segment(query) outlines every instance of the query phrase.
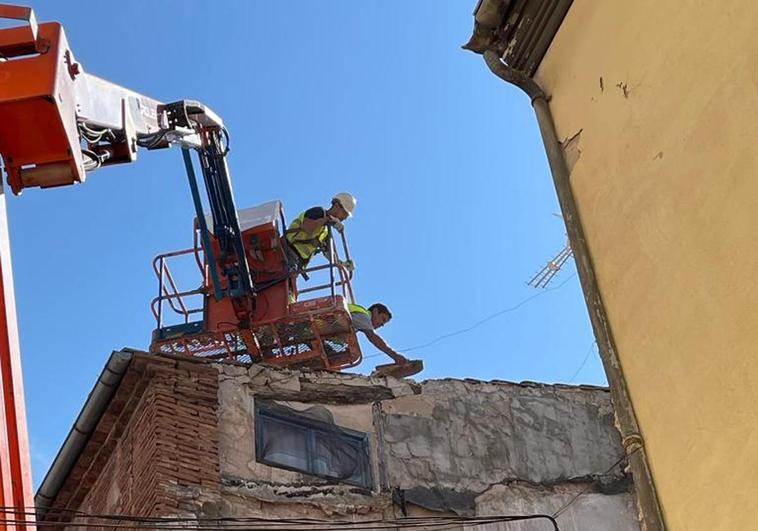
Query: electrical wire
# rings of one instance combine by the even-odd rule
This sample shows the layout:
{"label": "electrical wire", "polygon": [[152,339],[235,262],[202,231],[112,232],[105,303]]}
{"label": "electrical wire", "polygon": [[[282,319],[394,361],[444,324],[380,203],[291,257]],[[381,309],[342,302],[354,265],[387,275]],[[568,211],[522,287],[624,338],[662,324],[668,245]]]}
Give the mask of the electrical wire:
{"label": "electrical wire", "polygon": [[100,157],[94,152],[86,149],[82,149],[81,152],[88,159],[83,161],[83,164],[85,171],[91,171],[96,169],[100,167],[102,162]]}
{"label": "electrical wire", "polygon": [[[256,524],[246,523],[235,524],[221,521],[214,525],[210,523],[195,525],[188,522],[177,524],[165,524],[148,521],[138,521],[127,524],[121,523],[85,522],[78,520],[74,522],[62,522],[44,521],[37,523],[22,520],[6,519],[0,519],[0,524],[14,525],[16,529],[28,528],[39,526],[49,529],[110,529],[125,530],[138,529],[144,531],[145,529],[186,531],[237,530],[270,530],[293,531],[341,529],[345,531],[396,531],[400,529],[417,529],[421,528],[426,531],[437,531],[456,530],[473,527],[481,528],[490,525],[497,525],[501,529],[501,525],[505,523],[522,521],[531,519],[493,519],[479,521],[472,521],[429,522],[414,524],[404,524],[399,521],[388,521],[383,525],[375,525],[368,527],[356,522],[354,527],[338,527],[330,523],[322,526],[311,524],[299,524],[273,525],[269,522]],[[553,526],[554,531],[560,531],[559,527]]]}
{"label": "electrical wire", "polygon": [[567,383],[572,383],[584,367],[594,349],[593,348],[596,344],[596,340],[595,342],[594,338],[587,350],[583,360],[580,365],[576,370]]}
{"label": "electrical wire", "polygon": [[3,506],[0,511],[7,516],[0,518],[0,523],[13,524],[19,527],[38,525],[64,528],[68,527],[89,528],[145,529],[145,524],[150,524],[152,529],[204,529],[246,529],[305,530],[337,529],[348,531],[405,529],[423,528],[427,530],[438,530],[536,520],[548,520],[555,531],[560,531],[554,516],[543,514],[478,516],[467,517],[461,516],[431,516],[384,519],[374,519],[359,521],[341,521],[307,518],[284,518],[270,519],[259,517],[224,517],[208,518],[186,517],[150,517],[121,514],[100,514],[74,510],[50,508],[46,509],[45,518],[39,519],[36,523],[32,522],[36,517],[37,511]]}
{"label": "electrical wire", "polygon": [[[498,311],[476,322],[471,326],[452,332],[444,334],[426,343],[398,350],[403,353],[416,350],[420,350],[436,344],[442,341],[471,331],[491,320],[502,315],[516,311],[533,300],[547,293],[560,289],[577,275],[574,273],[558,285],[541,291],[524,299],[515,305]],[[380,352],[363,357],[366,359],[384,355]]]}
{"label": "electrical wire", "polygon": [[145,135],[137,139],[137,145],[144,148],[151,149],[157,146],[165,137],[169,131],[169,129],[164,129],[148,135]]}
{"label": "electrical wire", "polygon": [[601,478],[609,475],[614,468],[628,460],[627,459],[642,448],[638,447],[630,452],[622,456],[608,468],[605,472],[601,474],[594,480],[586,485],[580,492],[575,495],[565,504],[555,512],[551,516],[556,519],[574,503],[578,500],[578,498],[598,483]]}
{"label": "electrical wire", "polygon": [[82,121],[78,125],[80,134],[89,142],[92,144],[96,144],[102,140],[103,138],[107,136],[108,140],[113,141],[117,138],[111,128],[96,129],[92,128]]}

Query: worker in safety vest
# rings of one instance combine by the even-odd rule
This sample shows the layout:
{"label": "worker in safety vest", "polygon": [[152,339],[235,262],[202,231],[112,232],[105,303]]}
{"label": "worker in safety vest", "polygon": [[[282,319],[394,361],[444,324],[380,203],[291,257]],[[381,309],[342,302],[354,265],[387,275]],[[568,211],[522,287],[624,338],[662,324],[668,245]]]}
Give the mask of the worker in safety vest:
{"label": "worker in safety vest", "polygon": [[367,308],[356,304],[348,304],[348,309],[350,313],[353,327],[358,331],[363,332],[369,341],[377,348],[389,356],[396,364],[401,365],[409,362],[409,360],[389,346],[383,338],[376,333],[376,329],[382,327],[392,319],[392,315],[387,306],[381,303],[375,303]]}
{"label": "worker in safety vest", "polygon": [[342,222],[352,216],[357,201],[352,194],[345,192],[336,193],[332,199],[330,208],[314,207],[303,212],[292,221],[286,232],[286,237],[288,244],[288,256],[291,271],[298,272],[305,268],[312,257],[323,249],[328,235],[327,225],[331,225],[341,232],[344,228]]}

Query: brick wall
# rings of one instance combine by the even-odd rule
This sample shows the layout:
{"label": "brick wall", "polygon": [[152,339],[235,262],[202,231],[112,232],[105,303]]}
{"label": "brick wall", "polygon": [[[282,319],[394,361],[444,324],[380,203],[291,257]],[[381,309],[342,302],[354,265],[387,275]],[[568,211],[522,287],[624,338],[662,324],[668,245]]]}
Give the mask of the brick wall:
{"label": "brick wall", "polygon": [[[219,498],[220,483],[217,428],[218,372],[212,367],[201,363],[153,357],[139,354],[135,356],[107,410],[55,500],[54,507],[99,514],[123,514],[139,516],[154,516],[194,515],[201,503]],[[90,519],[89,523],[102,523]]]}

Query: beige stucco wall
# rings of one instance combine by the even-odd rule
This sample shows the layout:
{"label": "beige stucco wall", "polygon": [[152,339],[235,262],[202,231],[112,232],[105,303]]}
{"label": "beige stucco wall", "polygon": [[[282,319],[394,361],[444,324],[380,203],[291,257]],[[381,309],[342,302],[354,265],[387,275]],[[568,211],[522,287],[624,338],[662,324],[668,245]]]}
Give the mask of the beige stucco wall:
{"label": "beige stucco wall", "polygon": [[575,0],[536,77],[552,98],[551,105],[560,138],[568,138],[581,131],[571,179],[622,364],[647,447],[655,482],[670,530],[758,529],[758,518],[751,509],[758,494],[758,327],[755,308],[758,304],[758,179],[756,175],[758,156],[758,3],[746,1],[705,2],[640,0],[633,2]]}

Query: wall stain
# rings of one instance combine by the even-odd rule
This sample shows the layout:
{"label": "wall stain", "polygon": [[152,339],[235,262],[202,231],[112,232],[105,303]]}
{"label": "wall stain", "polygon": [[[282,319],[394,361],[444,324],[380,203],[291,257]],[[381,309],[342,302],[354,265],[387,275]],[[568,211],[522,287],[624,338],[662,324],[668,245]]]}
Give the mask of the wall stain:
{"label": "wall stain", "polygon": [[616,84],[616,88],[617,87],[622,90],[624,97],[624,98],[628,98],[630,91],[628,86],[626,82],[621,82]]}

